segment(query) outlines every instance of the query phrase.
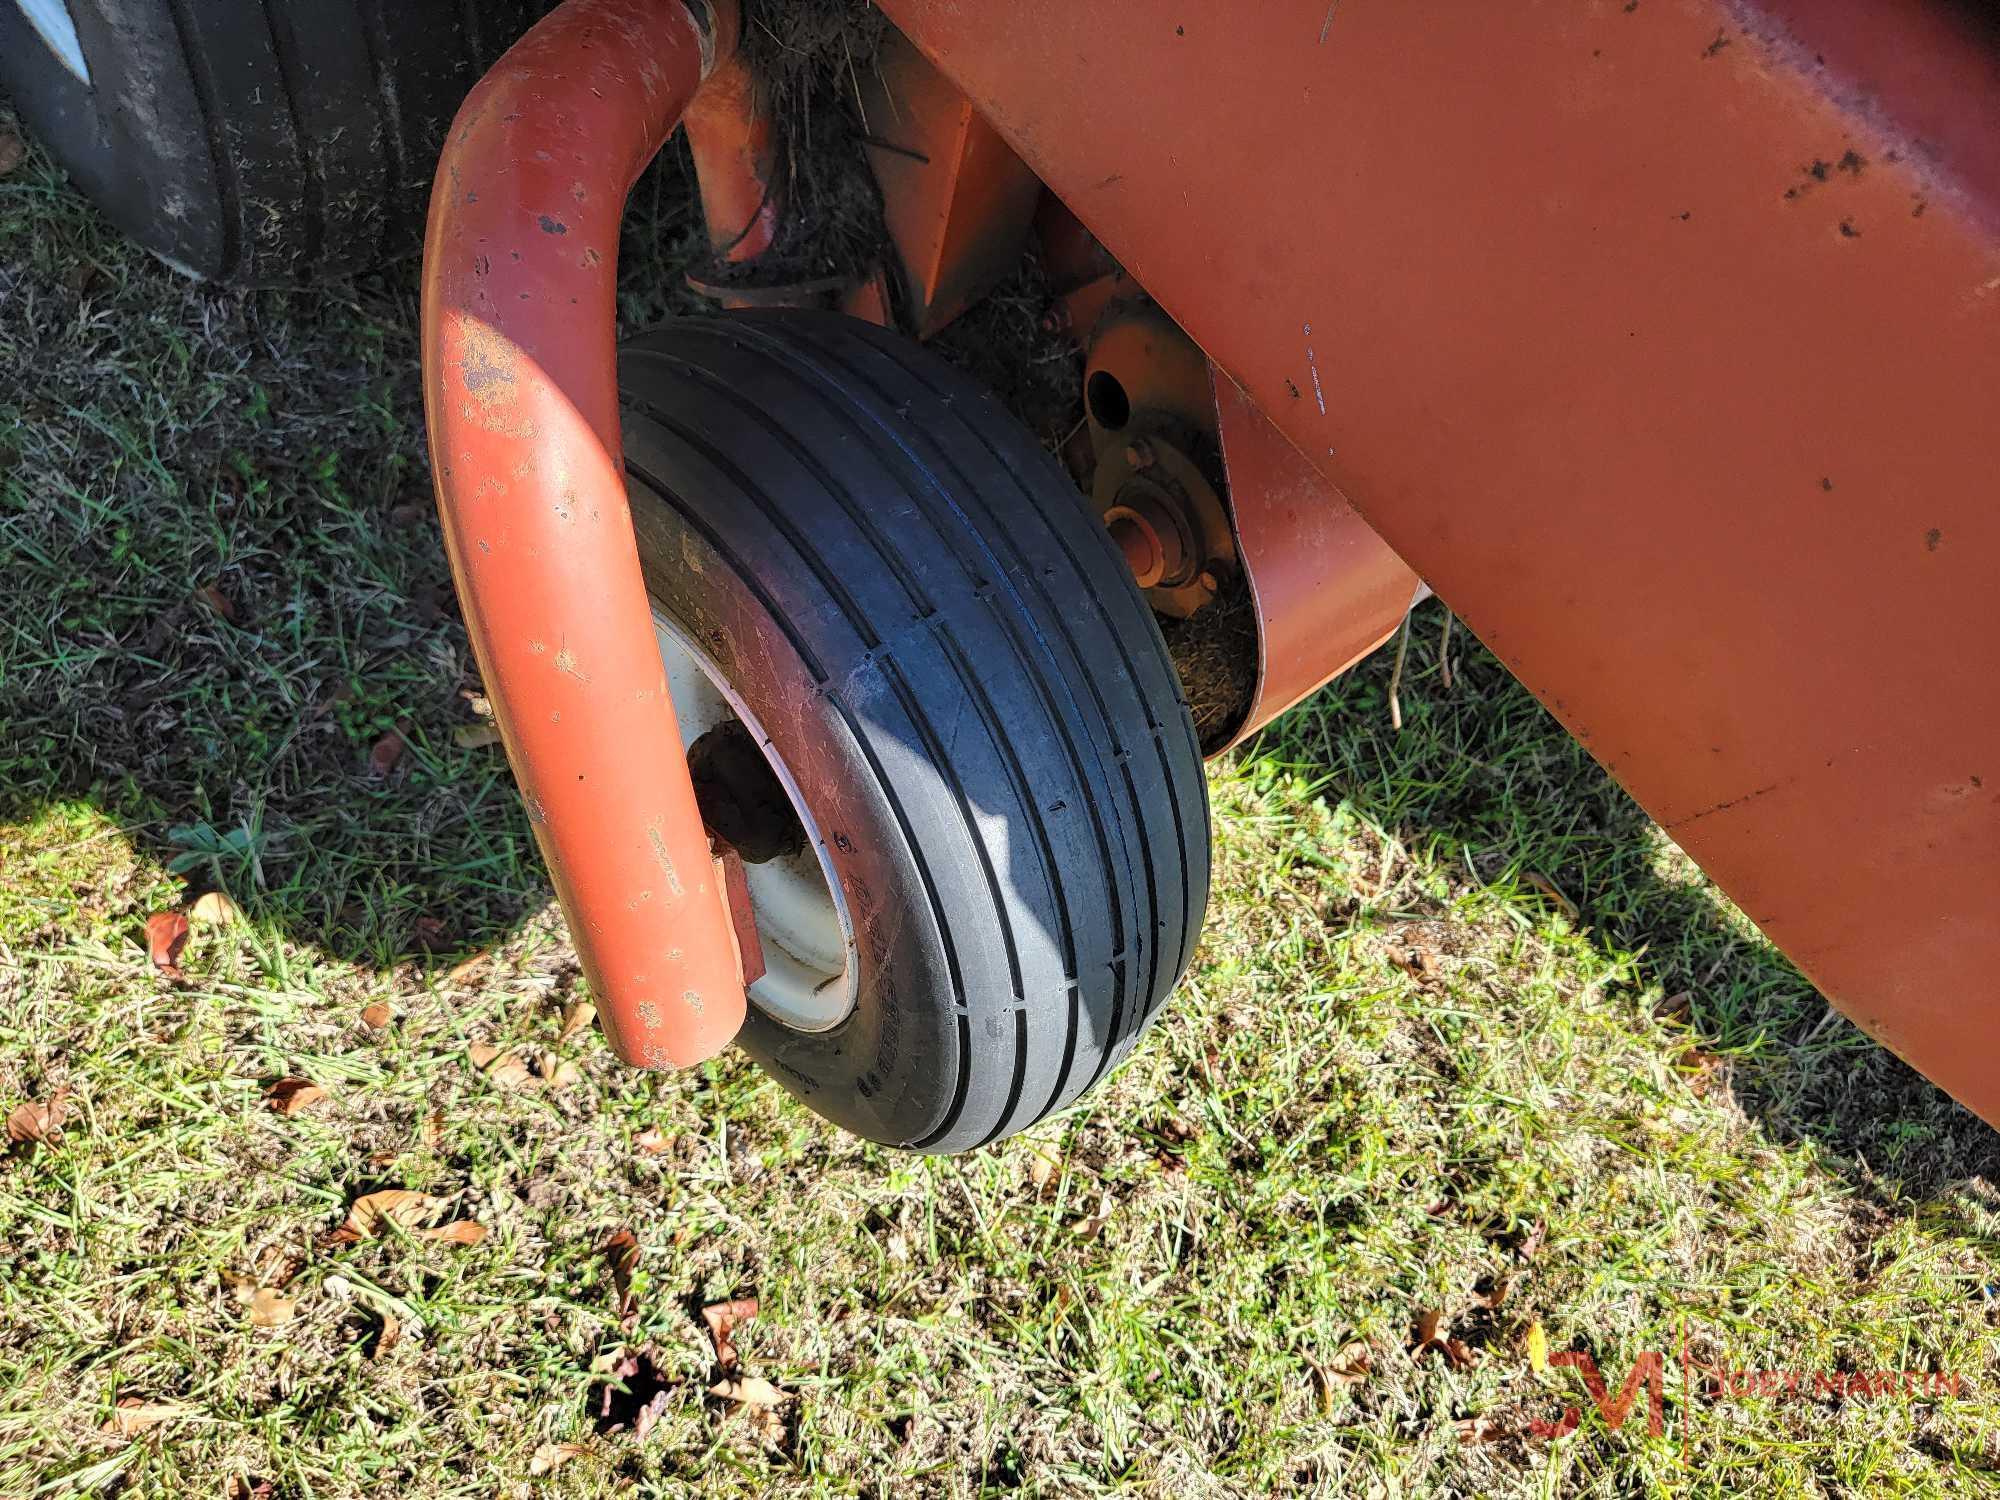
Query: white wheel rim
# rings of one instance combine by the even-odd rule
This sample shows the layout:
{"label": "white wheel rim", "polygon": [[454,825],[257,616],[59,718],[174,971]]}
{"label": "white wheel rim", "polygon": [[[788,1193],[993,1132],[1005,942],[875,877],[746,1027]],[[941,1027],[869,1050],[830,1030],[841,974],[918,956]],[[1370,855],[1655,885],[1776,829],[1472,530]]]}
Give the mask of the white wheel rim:
{"label": "white wheel rim", "polygon": [[824,1031],[842,1023],[854,1009],[858,970],[852,924],[824,840],[796,782],[759,723],[707,654],[655,605],[653,611],[656,635],[684,748],[731,718],[741,722],[760,746],[806,832],[806,847],[798,853],[743,867],[766,970],[748,989],[749,1000],[778,1023],[800,1031]]}
{"label": "white wheel rim", "polygon": [[16,0],[17,6],[29,24],[67,70],[87,86],[91,83],[89,70],[83,55],[76,27],[64,0]]}

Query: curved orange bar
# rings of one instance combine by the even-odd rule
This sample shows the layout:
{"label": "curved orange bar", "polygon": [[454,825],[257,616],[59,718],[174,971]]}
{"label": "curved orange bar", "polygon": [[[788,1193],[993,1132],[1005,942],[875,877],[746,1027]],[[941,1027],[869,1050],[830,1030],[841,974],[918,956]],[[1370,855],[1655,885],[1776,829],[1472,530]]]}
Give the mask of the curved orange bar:
{"label": "curved orange bar", "polygon": [[431,459],[445,538],[470,638],[512,763],[611,1044],[622,1059],[641,1066],[688,1065],[721,1050],[741,1026],[746,1002],[727,906],[696,803],[656,642],[623,480],[615,360],[615,267],[622,210],[633,180],[670,135],[706,74],[734,48],[734,4],[716,4],[705,28],[684,0],[568,0],[519,40],[463,102],[440,159],[427,224],[422,290],[423,375]]}

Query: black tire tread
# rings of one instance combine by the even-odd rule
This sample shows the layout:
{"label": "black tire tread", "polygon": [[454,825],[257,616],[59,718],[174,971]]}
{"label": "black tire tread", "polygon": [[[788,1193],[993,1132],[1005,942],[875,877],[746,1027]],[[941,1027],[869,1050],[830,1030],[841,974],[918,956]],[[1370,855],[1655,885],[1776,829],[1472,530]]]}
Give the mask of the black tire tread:
{"label": "black tire tread", "polygon": [[[1154,623],[1115,549],[1054,463],[995,400],[937,359],[870,326],[834,316],[740,314],[680,321],[627,347],[628,456],[635,430],[704,449],[735,477],[735,500],[757,511],[838,610],[870,668],[881,672],[957,805],[957,821],[975,854],[1005,953],[1010,1000],[954,994],[961,1042],[957,1084],[942,1117],[914,1146],[956,1150],[1015,1131],[1075,1098],[1132,1050],[1190,957],[1206,899],[1207,807],[1193,722]],[[1017,890],[1026,853],[1040,873],[1037,911],[1062,974],[1041,973],[1031,995],[995,862],[946,738],[978,733],[1027,847],[1011,849]],[[803,466],[833,503],[833,512],[809,528],[703,434],[704,417]],[[1101,982],[1083,971],[1073,886],[1106,893],[1105,909],[1082,919],[1109,925],[1095,946],[1111,967],[1108,1025],[1093,1056],[1084,1059],[1083,992]],[[1055,834],[1037,782],[1099,789],[1081,800],[1096,869],[1064,868]],[[1013,1012],[1012,1060],[1004,1088],[972,1089],[970,1021]],[[957,684],[956,729],[939,725],[911,677]],[[848,723],[861,728],[841,698],[840,664],[815,660],[810,667]],[[671,413],[642,390],[662,380],[686,396]],[[922,870],[936,918],[950,940],[936,871]],[[692,508],[655,476],[647,486],[687,515]],[[912,853],[921,868],[926,856],[902,814]],[[1054,1016],[1046,994],[1059,988],[1066,1014]]]}

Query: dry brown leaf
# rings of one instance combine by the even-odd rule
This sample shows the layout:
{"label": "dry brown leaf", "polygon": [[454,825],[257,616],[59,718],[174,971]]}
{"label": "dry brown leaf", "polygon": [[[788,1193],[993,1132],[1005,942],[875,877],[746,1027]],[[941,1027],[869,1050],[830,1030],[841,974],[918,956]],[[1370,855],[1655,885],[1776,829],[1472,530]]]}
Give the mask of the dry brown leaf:
{"label": "dry brown leaf", "polygon": [[558,1036],[558,1043],[566,1043],[591,1025],[595,1019],[595,1007],[591,1001],[578,1001],[566,1006],[562,1016]]}
{"label": "dry brown leaf", "polygon": [[406,742],[399,726],[383,734],[371,747],[369,754],[370,771],[378,778],[386,778],[399,762],[406,748]]}
{"label": "dry brown leaf", "polygon": [[402,1323],[393,1313],[383,1311],[382,1322],[370,1357],[378,1361],[384,1358],[395,1348],[402,1335]]}
{"label": "dry brown leaf", "polygon": [[197,898],[190,909],[190,916],[193,921],[213,925],[228,925],[240,920],[240,910],[228,895],[220,891],[207,891]]}
{"label": "dry brown leaf", "polygon": [[669,1142],[665,1134],[656,1126],[648,1126],[634,1138],[634,1148],[643,1154],[654,1155],[662,1153],[668,1148]]}
{"label": "dry brown leaf", "polygon": [[563,1059],[552,1062],[545,1058],[543,1062],[544,1080],[551,1089],[564,1089],[582,1082],[584,1077],[582,1068],[573,1060]]}
{"label": "dry brown leaf", "polygon": [[354,1200],[344,1223],[327,1237],[330,1243],[351,1243],[365,1238],[387,1234],[391,1225],[404,1230],[411,1230],[440,1206],[443,1200],[422,1192],[403,1189],[390,1189],[363,1195]]}
{"label": "dry brown leaf", "polygon": [[587,1451],[582,1444],[546,1442],[540,1445],[535,1451],[530,1461],[529,1472],[532,1477],[539,1477],[553,1472],[571,1459],[581,1456]]}
{"label": "dry brown leaf", "polygon": [[277,1492],[274,1482],[261,1476],[232,1474],[226,1481],[223,1500],[273,1500]]}
{"label": "dry brown leaf", "polygon": [[327,1097],[327,1090],[305,1078],[293,1076],[282,1079],[270,1086],[265,1096],[270,1108],[286,1117],[295,1117]]}
{"label": "dry brown leaf", "polygon": [[363,1008],[360,1013],[360,1018],[364,1025],[373,1030],[379,1031],[388,1028],[394,1019],[394,1011],[387,1002],[375,1002]]}
{"label": "dry brown leaf", "polygon": [[67,1113],[67,1088],[57,1088],[47,1102],[27,1101],[16,1107],[6,1118],[6,1135],[11,1144],[29,1146],[56,1143],[61,1135],[63,1121]]}
{"label": "dry brown leaf", "polygon": [[1663,1020],[1685,1020],[1691,1015],[1692,1001],[1691,992],[1683,990],[1663,998],[1655,1007],[1655,1015]]}
{"label": "dry brown leaf", "polygon": [[757,1317],[760,1303],[754,1296],[723,1301],[703,1306],[702,1316],[711,1337],[718,1367],[725,1372],[734,1370],[738,1362],[738,1356],[731,1337],[737,1327]]}
{"label": "dry brown leaf", "polygon": [[760,1377],[748,1376],[723,1380],[709,1386],[709,1393],[721,1399],[745,1405],[770,1407],[781,1405],[793,1398],[792,1394],[781,1390],[770,1382]]}
{"label": "dry brown leaf", "polygon": [[455,1220],[440,1226],[420,1231],[417,1237],[439,1240],[466,1246],[478,1245],[488,1234],[487,1226],[474,1220]]}
{"label": "dry brown leaf", "polygon": [[1056,1176],[1060,1166],[1059,1149],[1055,1142],[1029,1142],[1026,1146],[1028,1157],[1027,1167],[1030,1183],[1038,1191],[1046,1187]]}
{"label": "dry brown leaf", "polygon": [[502,738],[498,725],[489,719],[459,726],[453,733],[454,744],[463,749],[478,749],[501,743]]}
{"label": "dry brown leaf", "polygon": [[492,955],[490,950],[482,950],[457,963],[446,974],[446,983],[454,986],[461,984],[489,961]]}
{"label": "dry brown leaf", "polygon": [[1546,1222],[1538,1220],[1525,1237],[1517,1252],[1522,1261],[1532,1261],[1539,1253],[1546,1237]]}
{"label": "dry brown leaf", "polygon": [[296,1300],[283,1297],[277,1289],[269,1287],[258,1287],[250,1298],[250,1320],[254,1326],[269,1328],[278,1327],[290,1321],[295,1314]]}
{"label": "dry brown leaf", "polygon": [[1372,1353],[1368,1344],[1357,1340],[1347,1344],[1328,1362],[1311,1361],[1311,1366],[1319,1391],[1322,1413],[1331,1412],[1335,1390],[1363,1382],[1372,1371]]}
{"label": "dry brown leaf", "polygon": [[1505,1300],[1511,1285],[1511,1279],[1505,1275],[1500,1275],[1493,1278],[1491,1286],[1484,1291],[1475,1293],[1475,1301],[1479,1306],[1492,1310],[1497,1310]]}
{"label": "dry brown leaf", "polygon": [[181,1402],[151,1402],[137,1396],[126,1396],[119,1399],[101,1429],[128,1438],[136,1437],[160,1424],[188,1414],[192,1409]]}
{"label": "dry brown leaf", "polygon": [[223,620],[233,623],[237,620],[237,612],[233,603],[216,583],[209,583],[197,589],[194,597]]}
{"label": "dry brown leaf", "polygon": [[1413,1360],[1421,1359],[1430,1349],[1437,1349],[1454,1369],[1466,1369],[1473,1361],[1472,1351],[1457,1338],[1446,1336],[1441,1311],[1427,1308],[1419,1314],[1411,1351]]}
{"label": "dry brown leaf", "polygon": [[485,1043],[476,1043],[469,1046],[468,1053],[476,1069],[498,1089],[507,1090],[531,1085],[537,1081],[528,1065],[516,1054]]}
{"label": "dry brown leaf", "polygon": [[444,1137],[444,1117],[441,1109],[432,1109],[419,1124],[419,1137],[424,1145],[434,1148],[440,1144]]}
{"label": "dry brown leaf", "polygon": [[1459,1442],[1466,1445],[1500,1441],[1509,1436],[1509,1429],[1496,1419],[1482,1415],[1457,1420],[1455,1427]]}
{"label": "dry brown leaf", "polygon": [[177,911],[160,911],[149,916],[146,926],[150,961],[156,970],[170,980],[182,980],[184,976],[178,965],[178,960],[188,940],[189,924],[186,916]]}
{"label": "dry brown leaf", "polygon": [[26,152],[25,143],[19,134],[11,130],[0,130],[0,176],[6,176],[16,170],[25,158]]}
{"label": "dry brown leaf", "polygon": [[637,1315],[637,1302],[631,1287],[632,1277],[638,1263],[640,1248],[635,1235],[628,1229],[621,1228],[608,1237],[601,1248],[612,1275],[617,1315],[620,1321],[629,1321]]}

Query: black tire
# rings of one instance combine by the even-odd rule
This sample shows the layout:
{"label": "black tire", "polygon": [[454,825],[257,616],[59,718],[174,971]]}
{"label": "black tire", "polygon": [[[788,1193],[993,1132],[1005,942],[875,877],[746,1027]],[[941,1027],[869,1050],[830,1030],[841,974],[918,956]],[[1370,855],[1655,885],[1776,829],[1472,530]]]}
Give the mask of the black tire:
{"label": "black tire", "polygon": [[626,344],[620,359],[628,478],[643,565],[657,605],[707,649],[790,769],[838,875],[859,944],[856,1008],[833,1030],[796,1032],[753,1008],[741,1044],[812,1110],[872,1140],[937,1152],[964,1150],[1024,1128],[1073,1100],[1130,1053],[1188,963],[1205,909],[1210,865],[1206,786],[1191,717],[1157,627],[1114,546],[1061,469],[988,391],[910,342],[834,313],[762,312],[682,319]]}
{"label": "black tire", "polygon": [[0,0],[0,82],[30,130],[115,224],[171,264],[198,277],[241,284],[281,284],[363,268],[416,248],[420,238],[431,178],[446,127],[469,87],[544,7],[527,0],[210,0],[66,0],[86,83],[30,23],[18,0]]}

